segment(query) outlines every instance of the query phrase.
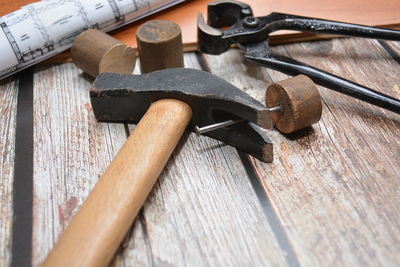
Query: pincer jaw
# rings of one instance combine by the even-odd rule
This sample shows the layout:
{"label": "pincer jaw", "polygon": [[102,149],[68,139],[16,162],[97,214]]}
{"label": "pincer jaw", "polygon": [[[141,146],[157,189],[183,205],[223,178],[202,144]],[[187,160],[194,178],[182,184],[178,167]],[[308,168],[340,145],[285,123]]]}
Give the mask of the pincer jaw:
{"label": "pincer jaw", "polygon": [[240,20],[244,18],[249,16],[253,16],[253,13],[251,7],[245,3],[232,0],[218,0],[208,4],[207,13],[207,24],[213,27],[218,27],[231,26]]}
{"label": "pincer jaw", "polygon": [[212,27],[205,23],[203,15],[199,12],[197,19],[198,41],[198,50],[201,52],[214,55],[218,55],[228,50],[231,45],[231,40],[223,38],[223,33],[221,30]]}
{"label": "pincer jaw", "polygon": [[[245,3],[233,0],[218,0],[208,4],[207,15],[207,24],[205,21],[201,13],[199,13],[197,18],[198,38],[198,51],[209,54],[218,55],[228,50],[233,43],[240,42],[243,38],[239,37],[244,33],[241,31],[236,29],[234,25],[241,25],[243,20],[254,17],[251,7]],[[222,27],[231,27],[231,30],[221,30]],[[247,36],[244,40],[246,40]]]}

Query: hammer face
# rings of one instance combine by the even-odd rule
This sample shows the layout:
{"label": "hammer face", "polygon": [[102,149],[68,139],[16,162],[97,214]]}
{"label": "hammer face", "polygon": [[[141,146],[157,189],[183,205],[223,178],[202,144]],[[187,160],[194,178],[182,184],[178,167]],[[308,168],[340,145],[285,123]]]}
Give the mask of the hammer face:
{"label": "hammer face", "polygon": [[[113,122],[137,123],[145,113],[152,102],[161,99],[170,98],[182,100],[192,108],[193,114],[191,126],[196,125],[205,126],[226,119],[242,118],[259,125],[264,128],[271,128],[272,123],[266,107],[239,89],[225,81],[209,73],[192,69],[168,69],[141,75],[133,75],[109,73],[101,73],[93,83],[90,95],[93,109],[96,119],[100,121]],[[263,151],[265,145],[271,146],[270,140],[259,130],[254,130],[257,126],[248,124],[237,127],[224,128],[208,133],[207,135],[243,150],[265,161],[272,161],[271,155],[266,158]]]}

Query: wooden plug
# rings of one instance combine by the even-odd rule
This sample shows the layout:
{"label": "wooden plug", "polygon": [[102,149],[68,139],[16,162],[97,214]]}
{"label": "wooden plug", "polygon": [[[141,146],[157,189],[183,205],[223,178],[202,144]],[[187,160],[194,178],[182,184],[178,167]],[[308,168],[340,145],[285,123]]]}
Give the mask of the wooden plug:
{"label": "wooden plug", "polygon": [[141,73],[146,73],[158,70],[170,68],[184,68],[183,57],[182,40],[180,27],[176,24],[172,22],[163,20],[151,20],[141,25],[138,29],[136,33],[140,63]]}
{"label": "wooden plug", "polygon": [[76,65],[87,73],[94,77],[103,72],[108,72],[130,74],[133,72],[135,65],[136,57],[134,49],[124,44],[105,33],[94,29],[90,29],[83,32],[77,36],[71,49],[72,60]]}
{"label": "wooden plug", "polygon": [[271,118],[274,122],[274,126],[280,131],[284,133],[291,133],[297,130],[305,128],[319,121],[322,111],[321,97],[316,86],[310,78],[304,75],[300,75],[275,83],[269,86],[266,92],[266,106],[270,108],[278,106],[281,106],[281,110],[277,112],[271,112]]}

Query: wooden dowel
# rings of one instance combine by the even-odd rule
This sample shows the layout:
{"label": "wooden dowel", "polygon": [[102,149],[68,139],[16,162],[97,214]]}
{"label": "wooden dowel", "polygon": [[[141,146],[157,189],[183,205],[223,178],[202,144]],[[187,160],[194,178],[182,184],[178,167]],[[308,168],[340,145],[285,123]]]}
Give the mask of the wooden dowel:
{"label": "wooden dowel", "polygon": [[42,266],[50,267],[57,266],[107,266],[115,253],[147,197],[167,161],[181,137],[191,118],[192,110],[186,103],[172,99],[164,99],[153,103],[120,150],[106,171],[101,177],[88,197],[65,231],[61,235],[58,241]]}
{"label": "wooden dowel", "polygon": [[141,73],[146,73],[169,68],[184,68],[181,32],[180,26],[170,21],[160,20],[151,20],[141,25],[136,32],[136,38],[138,46],[139,56],[140,61]]}
{"label": "wooden dowel", "polygon": [[291,133],[309,126],[319,121],[322,113],[322,107],[321,98],[317,88],[313,81],[308,77],[304,75],[297,75],[297,76],[286,79],[270,85],[266,92],[266,106],[270,108],[278,106],[281,106],[281,112],[271,112],[271,118],[274,122],[275,128],[284,133]]}
{"label": "wooden dowel", "polygon": [[109,72],[131,74],[134,69],[136,61],[136,57],[134,49],[124,44],[107,34],[95,29],[90,29],[83,32],[77,36],[71,49],[71,54],[73,62],[80,68],[93,77],[94,77],[103,72]]}

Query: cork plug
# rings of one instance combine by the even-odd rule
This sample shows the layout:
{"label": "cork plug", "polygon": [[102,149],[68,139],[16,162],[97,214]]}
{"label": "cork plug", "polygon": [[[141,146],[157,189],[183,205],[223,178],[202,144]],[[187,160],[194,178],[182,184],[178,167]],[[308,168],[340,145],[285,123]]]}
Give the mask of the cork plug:
{"label": "cork plug", "polygon": [[183,57],[182,40],[180,27],[176,24],[172,22],[163,20],[151,20],[141,25],[138,29],[136,33],[140,63],[141,73],[146,73],[158,70],[170,68],[184,68]]}
{"label": "cork plug", "polygon": [[274,126],[281,132],[286,133],[290,133],[307,127],[319,121],[322,111],[321,97],[316,86],[310,78],[304,75],[300,75],[275,83],[269,86],[266,92],[266,106],[270,108],[278,106],[282,106],[280,112],[271,112],[271,118],[274,122]]}
{"label": "cork plug", "polygon": [[71,49],[72,60],[76,65],[90,75],[94,77],[103,72],[108,72],[130,74],[133,72],[135,65],[136,57],[134,49],[124,44],[105,33],[94,29],[90,29],[83,32],[77,36]]}

